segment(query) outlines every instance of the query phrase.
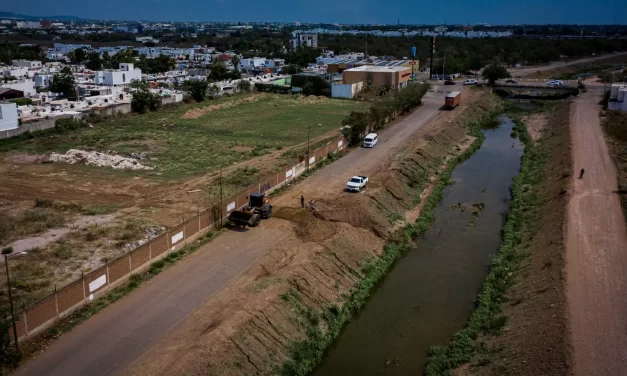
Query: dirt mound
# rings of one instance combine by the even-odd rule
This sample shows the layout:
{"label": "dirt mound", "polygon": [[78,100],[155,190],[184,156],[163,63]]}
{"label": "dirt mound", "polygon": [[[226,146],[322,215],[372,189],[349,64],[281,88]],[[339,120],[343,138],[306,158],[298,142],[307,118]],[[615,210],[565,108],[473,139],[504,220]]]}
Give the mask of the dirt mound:
{"label": "dirt mound", "polygon": [[13,155],[6,158],[6,160],[12,163],[21,164],[28,164],[41,163],[49,161],[49,156],[45,154],[40,155],[34,154],[35,155],[25,154],[20,154],[18,155]]}
{"label": "dirt mound", "polygon": [[254,95],[245,98],[224,103],[198,108],[186,111],[181,117],[181,119],[197,119],[204,115],[213,111],[234,106],[242,103],[251,102],[258,100],[262,95]]}
{"label": "dirt mound", "polygon": [[335,227],[332,223],[316,218],[315,213],[313,208],[303,209],[287,207],[281,207],[283,208],[278,208],[272,213],[275,217],[289,220],[296,223],[297,225],[295,229],[296,234],[303,242],[319,242],[333,237],[336,233]]}
{"label": "dirt mound", "polygon": [[146,166],[139,163],[138,159],[134,158],[129,158],[113,154],[98,152],[93,152],[76,149],[70,149],[64,154],[52,153],[50,156],[50,161],[72,164],[83,164],[91,166],[103,167],[107,167],[115,169],[132,170],[151,170],[155,168]]}

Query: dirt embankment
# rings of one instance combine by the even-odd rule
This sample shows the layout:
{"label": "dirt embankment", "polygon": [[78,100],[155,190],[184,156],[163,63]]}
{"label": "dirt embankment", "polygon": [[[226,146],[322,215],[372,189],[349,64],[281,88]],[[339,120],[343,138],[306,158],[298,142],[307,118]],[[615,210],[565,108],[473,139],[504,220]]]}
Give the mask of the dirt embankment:
{"label": "dirt embankment", "polygon": [[605,135],[610,153],[614,163],[617,167],[618,187],[624,214],[627,221],[627,113],[615,111],[606,111],[601,114],[601,122]]}
{"label": "dirt embankment", "polygon": [[568,62],[559,62],[547,65],[548,66],[528,67],[511,71],[512,76],[517,77],[540,78],[547,78],[556,77],[562,75],[580,72],[588,69],[592,70],[607,66],[627,63],[627,53],[622,53],[618,53],[608,56],[596,57],[584,59],[580,59]]}
{"label": "dirt embankment", "polygon": [[523,259],[514,274],[515,281],[508,293],[503,309],[507,324],[499,336],[483,337],[484,345],[470,364],[458,370],[456,374],[499,375],[572,375],[567,322],[567,305],[565,287],[565,245],[564,230],[572,169],[569,124],[569,102],[564,102],[556,105],[547,116],[534,115],[522,119],[535,132],[528,132],[537,140],[542,162],[534,163],[538,179],[527,184],[522,193],[526,204],[522,230],[523,238],[518,250]]}
{"label": "dirt embankment", "polygon": [[399,227],[406,219],[404,215],[417,205],[436,180],[438,172],[450,158],[460,153],[470,140],[467,123],[500,106],[498,99],[484,93],[471,105],[444,114],[407,140],[406,148],[394,152],[370,177],[373,183],[364,193],[332,195],[319,199],[309,209],[283,206],[276,206],[274,225],[291,228],[291,234],[216,298],[211,299],[141,357],[126,373],[133,375],[181,374],[225,375],[278,374],[286,361],[306,362],[308,360],[295,358],[311,350],[294,345],[311,335],[322,335],[321,344],[333,336],[328,331],[331,322],[352,291],[365,278],[365,265],[382,254],[382,247],[394,229]]}

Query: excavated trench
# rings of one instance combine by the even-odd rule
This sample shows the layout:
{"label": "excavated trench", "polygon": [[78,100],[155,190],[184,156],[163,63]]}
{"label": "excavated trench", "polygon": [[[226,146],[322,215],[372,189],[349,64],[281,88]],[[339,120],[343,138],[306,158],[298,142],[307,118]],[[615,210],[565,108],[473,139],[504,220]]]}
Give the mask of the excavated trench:
{"label": "excavated trench", "polygon": [[472,157],[455,168],[450,179],[455,182],[445,189],[443,198],[435,210],[435,220],[431,226],[379,284],[361,311],[343,330],[329,350],[322,363],[313,375],[396,375],[419,374],[423,372],[430,346],[447,344],[453,334],[462,328],[467,321],[474,307],[474,300],[488,272],[491,259],[498,249],[510,199],[509,188],[513,177],[518,174],[524,146],[519,140],[511,137],[513,122],[501,116],[499,128],[483,130],[486,137],[482,146]]}

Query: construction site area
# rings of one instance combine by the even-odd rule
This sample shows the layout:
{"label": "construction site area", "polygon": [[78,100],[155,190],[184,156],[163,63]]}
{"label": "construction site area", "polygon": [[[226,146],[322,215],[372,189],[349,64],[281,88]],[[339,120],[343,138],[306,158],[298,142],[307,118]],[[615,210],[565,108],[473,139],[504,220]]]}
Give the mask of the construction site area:
{"label": "construction site area", "polygon": [[[627,274],[627,233],[620,205],[624,204],[625,118],[602,108],[603,83],[593,77],[581,80],[572,99],[523,101],[499,98],[488,85],[409,84],[424,89],[414,106],[384,118],[355,144],[344,127],[373,111],[376,101],[253,93],[218,99],[211,104],[185,104],[146,114],[109,118],[68,133],[0,141],[0,185],[2,248],[10,247],[8,264],[17,319],[15,329],[24,357],[14,375],[94,374],[157,375],[305,375],[386,374],[588,375],[619,374],[625,361],[623,331],[627,310],[621,285]],[[585,62],[519,69],[517,76],[573,75],[591,66]],[[608,341],[599,343],[596,330]],[[602,256],[594,244],[604,244]]]}

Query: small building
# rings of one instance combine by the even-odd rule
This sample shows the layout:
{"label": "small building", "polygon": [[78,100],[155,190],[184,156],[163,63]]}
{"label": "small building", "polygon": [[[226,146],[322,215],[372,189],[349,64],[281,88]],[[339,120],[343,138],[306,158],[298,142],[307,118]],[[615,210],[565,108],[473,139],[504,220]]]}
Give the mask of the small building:
{"label": "small building", "polygon": [[302,34],[295,34],[293,39],[290,40],[293,48],[295,49],[298,47],[307,47],[318,48],[318,34],[312,34],[304,33]]}
{"label": "small building", "polygon": [[411,68],[403,66],[381,66],[366,65],[349,69],[348,69],[343,72],[343,84],[352,84],[362,82],[366,87],[375,86],[386,86],[392,89],[398,89],[406,87],[411,77]]}
{"label": "small building", "polygon": [[24,92],[22,91],[10,88],[0,88],[0,100],[6,100],[18,98],[23,98],[24,96]]}
{"label": "small building", "polygon": [[34,79],[35,87],[48,87],[53,76],[52,74],[35,74]]}
{"label": "small building", "polygon": [[41,61],[21,60],[12,60],[12,65],[16,67],[25,67],[31,69],[43,68],[42,67],[42,63]]}
{"label": "small building", "polygon": [[14,103],[4,102],[0,102],[0,131],[4,131],[18,128],[19,122],[18,118],[17,105]]}
{"label": "small building", "polygon": [[142,76],[141,69],[137,68],[136,69],[132,63],[121,63],[118,70],[111,70],[99,71],[95,72],[95,83],[99,85],[124,85],[129,84],[133,81],[137,80],[141,80]]}
{"label": "small building", "polygon": [[30,80],[20,80],[18,81],[12,81],[5,83],[0,83],[0,88],[6,88],[18,90],[23,92],[24,96],[32,96],[36,94],[35,86],[34,85],[34,81]]}
{"label": "small building", "polygon": [[623,84],[617,83],[619,84],[612,84],[610,92],[610,95],[608,103],[608,109],[610,110],[627,112],[627,84]]}

